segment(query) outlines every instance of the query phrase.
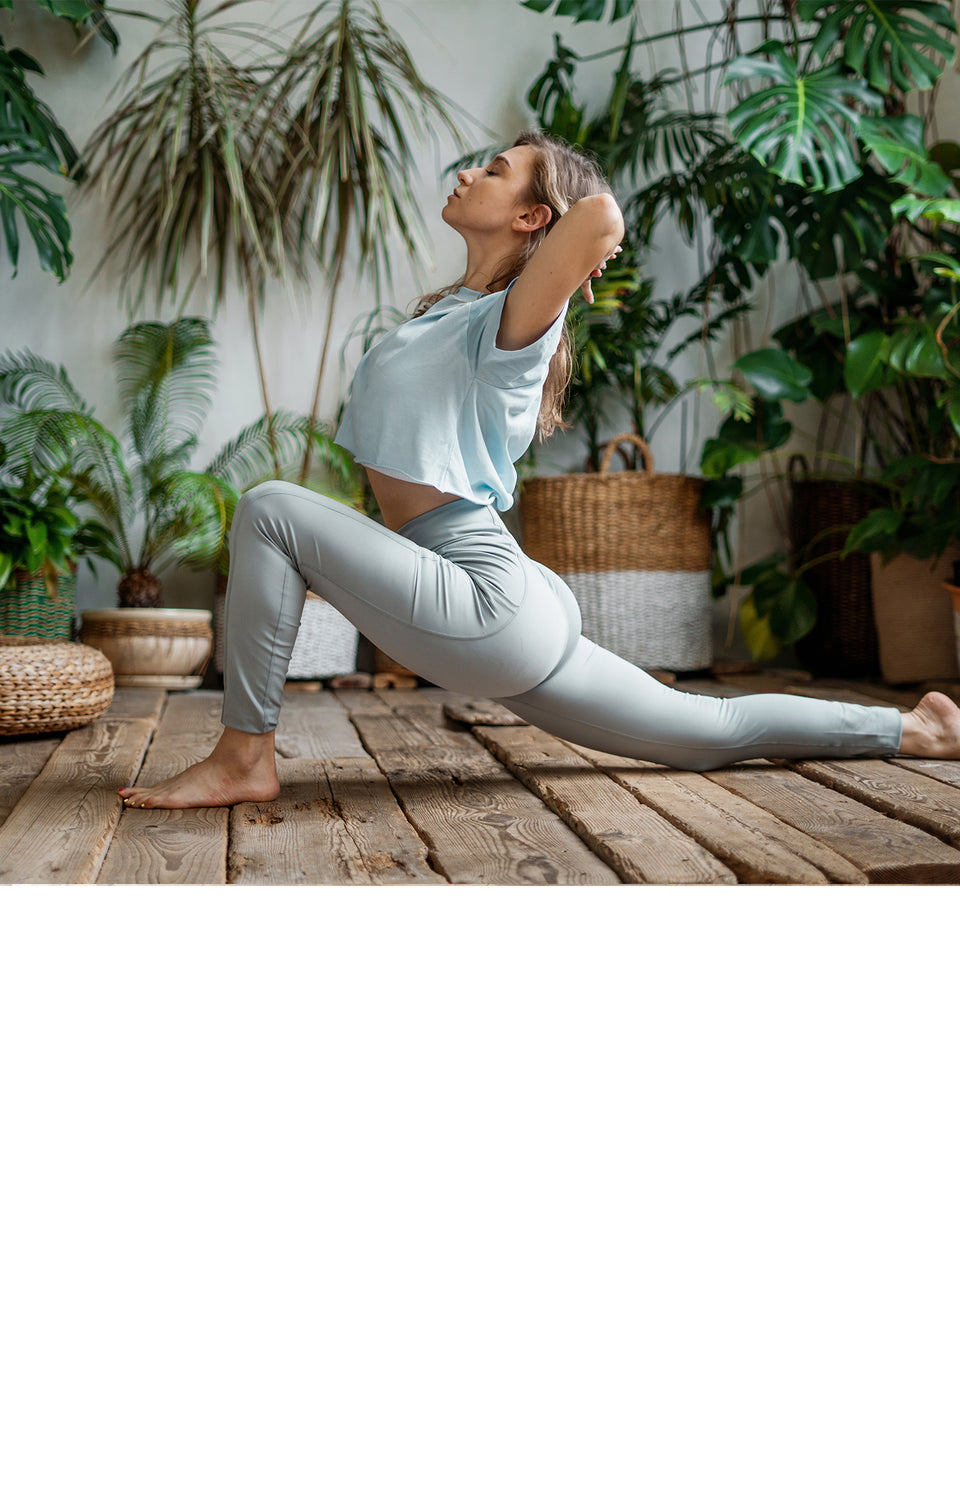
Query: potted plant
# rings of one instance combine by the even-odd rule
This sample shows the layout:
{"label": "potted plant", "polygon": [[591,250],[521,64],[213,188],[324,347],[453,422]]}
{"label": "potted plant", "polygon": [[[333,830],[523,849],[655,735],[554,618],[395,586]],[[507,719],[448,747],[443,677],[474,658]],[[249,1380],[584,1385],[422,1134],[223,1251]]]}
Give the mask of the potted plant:
{"label": "potted plant", "polygon": [[77,560],[81,557],[103,556],[110,543],[109,533],[98,519],[82,520],[70,507],[71,484],[53,472],[42,479],[29,474],[13,475],[4,463],[5,453],[0,445],[0,635],[73,639],[75,625]]}
{"label": "potted plant", "polygon": [[164,609],[158,570],[174,560],[196,570],[212,565],[223,547],[229,507],[244,489],[272,472],[276,452],[290,464],[307,438],[321,457],[340,463],[329,438],[305,417],[284,413],[262,416],[225,445],[203,471],[189,468],[208,409],[216,370],[212,337],[206,319],[185,318],[169,323],[134,324],[121,334],[113,349],[126,427],[126,447],[96,419],[66,374],[30,351],[0,356],[0,438],[15,463],[35,466],[55,458],[77,504],[83,503],[101,523],[100,554],[119,570],[118,609],[85,612],[80,637],[108,654],[119,682],[189,689],[199,683],[213,644],[208,609]]}

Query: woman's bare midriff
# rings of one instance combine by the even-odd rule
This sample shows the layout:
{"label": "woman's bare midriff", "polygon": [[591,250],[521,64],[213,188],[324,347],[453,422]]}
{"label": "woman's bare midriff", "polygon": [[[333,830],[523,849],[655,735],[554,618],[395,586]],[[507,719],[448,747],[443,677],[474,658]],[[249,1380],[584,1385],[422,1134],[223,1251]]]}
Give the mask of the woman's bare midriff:
{"label": "woman's bare midriff", "polygon": [[457,498],[457,493],[444,493],[433,487],[392,477],[365,466],[368,477],[386,526],[393,531],[397,531],[414,518]]}

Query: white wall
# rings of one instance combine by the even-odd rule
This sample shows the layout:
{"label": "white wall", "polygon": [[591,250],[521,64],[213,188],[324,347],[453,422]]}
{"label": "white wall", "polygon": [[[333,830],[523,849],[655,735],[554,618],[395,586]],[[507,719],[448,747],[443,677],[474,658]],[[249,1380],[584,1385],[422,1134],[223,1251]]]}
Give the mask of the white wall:
{"label": "white wall", "polygon": [[[555,31],[578,54],[596,53],[625,41],[627,24],[580,23],[538,15],[509,0],[383,0],[385,18],[401,34],[423,76],[475,117],[477,145],[509,137],[532,122],[524,96],[551,54]],[[103,205],[65,185],[73,233],[74,267],[64,285],[39,269],[32,243],[24,236],[19,276],[12,280],[0,263],[3,348],[30,348],[65,367],[102,421],[118,429],[120,421],[109,355],[110,344],[130,321],[115,269],[90,280],[108,238]],[[77,53],[73,30],[29,0],[16,0],[13,16],[0,11],[0,32],[7,47],[19,46],[40,60],[46,75],[33,86],[80,146],[121,96],[106,97],[155,29],[143,20],[119,19],[123,42],[116,59],[99,40]],[[274,406],[309,410],[327,301],[320,273],[308,290],[270,289],[263,318],[268,386]],[[245,305],[235,288],[215,320],[221,364],[219,388],[196,462],[206,464],[222,443],[263,411]],[[429,257],[431,286],[451,281],[463,270],[462,242],[438,217],[449,186],[441,170],[457,153],[447,141],[438,152],[421,152],[419,189],[425,221],[436,231]],[[739,340],[717,344],[715,358],[718,375],[727,376],[730,361],[800,310],[793,273],[780,274]],[[343,391],[338,352],[356,315],[372,308],[373,289],[357,280],[355,267],[345,277],[338,303],[320,415],[331,420]],[[666,297],[699,279],[697,256],[676,231],[661,230],[646,269],[656,280],[656,296]],[[756,557],[781,541],[775,510],[763,499],[747,508],[741,541],[745,559]],[[167,605],[212,605],[214,576],[180,569],[165,573]],[[279,26],[309,13],[305,0],[250,0],[233,18]],[[98,578],[83,564],[78,579],[78,609],[114,604],[115,571],[98,562]],[[688,402],[687,468],[696,474],[701,442],[716,430],[716,410],[705,400]],[[657,433],[654,456],[660,471],[680,468],[680,415],[677,407]],[[608,94],[613,58],[580,65],[577,76],[582,97],[598,106]],[[583,446],[561,435],[541,451],[541,471],[580,468]],[[649,0],[642,10],[647,33],[669,29],[674,17],[673,0]],[[663,41],[635,54],[649,73],[678,63],[676,49]],[[743,651],[739,638],[729,638],[730,599],[717,607],[717,651]],[[398,281],[393,302],[403,309],[420,289],[397,253]],[[703,360],[691,355],[676,371],[677,379],[710,374]],[[172,318],[175,308],[146,301],[137,318]],[[184,311],[210,313],[210,301],[197,294]],[[360,353],[356,340],[350,348],[349,375]],[[719,0],[711,0],[704,13],[720,12]],[[786,493],[774,486],[773,501]]]}

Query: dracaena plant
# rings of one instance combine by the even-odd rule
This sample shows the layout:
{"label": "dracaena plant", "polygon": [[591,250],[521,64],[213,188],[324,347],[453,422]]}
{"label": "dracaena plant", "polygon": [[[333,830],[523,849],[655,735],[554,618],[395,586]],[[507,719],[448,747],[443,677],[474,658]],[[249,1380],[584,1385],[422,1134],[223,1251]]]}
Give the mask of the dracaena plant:
{"label": "dracaena plant", "polygon": [[[379,298],[381,277],[390,278],[396,241],[416,262],[421,221],[416,201],[412,144],[448,129],[462,142],[451,102],[424,82],[398,34],[388,26],[375,0],[322,0],[285,40],[279,27],[233,19],[246,0],[167,0],[166,14],[152,16],[158,31],[122,79],[125,92],[114,112],[99,125],[85,148],[89,189],[105,193],[113,234],[101,263],[119,261],[123,285],[132,289],[131,311],[138,308],[150,284],[157,299],[178,297],[182,309],[194,288],[211,286],[215,313],[234,274],[245,291],[264,406],[271,413],[259,317],[268,278],[325,276],[330,302],[310,418],[316,418],[340,279],[351,247],[358,249],[362,270],[372,272]],[[312,451],[305,438],[298,478],[305,481]],[[236,55],[247,44],[246,62]]]}
{"label": "dracaena plant", "polygon": [[83,506],[102,524],[100,555],[120,570],[119,606],[156,606],[162,604],[162,586],[156,572],[174,561],[197,570],[223,561],[230,515],[242,490],[275,473],[275,455],[290,467],[307,441],[347,494],[357,489],[353,465],[326,433],[305,416],[281,412],[262,416],[229,441],[203,470],[190,467],[210,404],[216,373],[214,343],[206,319],[184,318],[168,323],[139,323],[126,328],[112,348],[125,424],[124,443],[99,422],[63,369],[28,351],[0,356],[0,438],[8,465],[36,476],[55,477],[74,505]]}

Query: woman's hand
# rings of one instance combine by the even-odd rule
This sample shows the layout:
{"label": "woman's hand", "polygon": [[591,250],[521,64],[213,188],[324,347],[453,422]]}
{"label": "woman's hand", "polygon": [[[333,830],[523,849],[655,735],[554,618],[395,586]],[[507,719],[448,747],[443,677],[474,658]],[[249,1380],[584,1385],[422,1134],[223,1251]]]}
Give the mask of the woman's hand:
{"label": "woman's hand", "polygon": [[[592,279],[600,277],[607,264],[607,260],[604,260],[598,267],[592,270],[587,278],[581,285],[580,289],[586,301],[591,304],[595,301],[592,289]],[[611,257],[620,254],[623,245],[619,245],[610,253]]]}

